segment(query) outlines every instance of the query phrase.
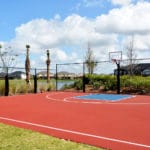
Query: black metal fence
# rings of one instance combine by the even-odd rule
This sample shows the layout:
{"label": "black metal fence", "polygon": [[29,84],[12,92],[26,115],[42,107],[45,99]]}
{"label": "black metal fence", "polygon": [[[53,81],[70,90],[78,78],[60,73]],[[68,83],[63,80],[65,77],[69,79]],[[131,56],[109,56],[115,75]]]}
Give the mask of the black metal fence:
{"label": "black metal fence", "polygon": [[[94,64],[94,68],[92,74],[88,67],[88,64],[84,63],[72,63],[60,64],[56,64],[56,89],[59,90],[72,91],[93,92],[99,92],[116,93],[121,94],[119,93],[132,94],[145,94],[149,95],[150,93],[150,58],[144,58],[140,59],[132,59],[132,63],[131,64],[131,60],[127,59],[116,63],[116,62],[112,63],[109,61],[105,61],[93,62]],[[57,87],[60,81],[64,83],[65,85],[61,88]]]}
{"label": "black metal fence", "polygon": [[46,69],[42,69],[30,68],[30,81],[28,84],[26,81],[26,77],[25,68],[11,67],[0,67],[0,96],[4,96],[20,94],[29,93],[35,93],[48,91],[52,90],[56,90],[56,87],[55,82],[56,84],[55,77],[56,71],[55,69],[51,69],[50,72],[50,76],[51,80],[49,82],[47,79],[47,71]]}
{"label": "black metal fence", "polygon": [[56,64],[56,90],[58,91],[62,90],[61,91],[65,90],[66,91],[84,91],[84,84],[83,80],[84,76],[84,69],[85,64],[83,63],[66,63],[64,64]]}
{"label": "black metal fence", "polygon": [[74,63],[56,64],[56,68],[50,70],[50,81],[47,80],[47,69],[30,68],[30,83],[27,85],[26,80],[25,68],[9,67],[0,67],[0,96],[6,95],[5,96],[9,95],[29,93],[34,93],[57,90],[58,91],[66,91],[89,92],[97,92],[101,93],[105,92],[110,93],[116,93],[121,94],[119,93],[132,94],[145,94],[150,95],[150,58],[145,58],[143,59],[136,59],[132,60],[132,65],[130,60],[123,60],[119,62],[115,63],[111,63],[108,61],[104,61],[94,62],[94,68],[92,71],[88,68],[88,64],[83,62],[79,63]]}

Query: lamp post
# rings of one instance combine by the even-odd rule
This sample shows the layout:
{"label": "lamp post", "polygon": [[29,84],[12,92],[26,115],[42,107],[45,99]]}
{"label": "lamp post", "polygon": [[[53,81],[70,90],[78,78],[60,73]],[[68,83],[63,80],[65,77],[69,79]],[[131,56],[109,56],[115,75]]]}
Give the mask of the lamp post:
{"label": "lamp post", "polygon": [[47,52],[47,62],[46,60],[47,68],[47,83],[49,83],[50,79],[50,54],[48,49]]}

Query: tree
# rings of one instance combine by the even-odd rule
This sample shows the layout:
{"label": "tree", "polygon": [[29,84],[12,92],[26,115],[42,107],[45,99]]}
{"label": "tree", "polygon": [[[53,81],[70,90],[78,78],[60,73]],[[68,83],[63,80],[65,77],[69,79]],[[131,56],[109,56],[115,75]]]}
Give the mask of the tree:
{"label": "tree", "polygon": [[135,66],[137,56],[135,51],[134,44],[135,40],[134,42],[134,36],[132,36],[131,41],[130,39],[129,43],[126,48],[127,52],[128,66],[128,70],[130,75],[133,75],[134,73],[133,68],[134,70],[134,64]]}
{"label": "tree", "polygon": [[88,43],[88,47],[85,58],[85,63],[88,70],[89,75],[90,74],[93,74],[94,72],[94,70],[97,65],[97,63],[96,63],[94,55],[92,49],[91,49],[89,44]]}
{"label": "tree", "polygon": [[[0,43],[0,61],[2,64],[2,70],[6,73],[7,72],[7,68],[10,67],[13,67],[17,64],[16,61],[17,63],[16,58],[18,55],[19,54],[15,54],[13,50],[10,48],[12,47],[10,47],[3,49],[2,45]],[[13,68],[10,69],[12,70]]]}

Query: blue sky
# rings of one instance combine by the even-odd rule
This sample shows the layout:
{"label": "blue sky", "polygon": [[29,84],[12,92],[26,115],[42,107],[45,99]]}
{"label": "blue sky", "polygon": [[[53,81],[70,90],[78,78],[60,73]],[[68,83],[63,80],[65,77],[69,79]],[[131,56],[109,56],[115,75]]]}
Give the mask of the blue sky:
{"label": "blue sky", "polygon": [[40,18],[50,19],[54,17],[55,15],[59,14],[61,17],[63,19],[72,14],[78,14],[82,16],[85,16],[89,18],[94,18],[98,15],[102,14],[103,13],[107,13],[112,7],[112,5],[106,1],[103,1],[103,3],[99,1],[99,3],[96,7],[95,4],[87,5],[87,7],[85,2],[81,0],[31,0],[12,0],[14,1],[6,0],[1,0],[1,5],[0,22],[0,40],[9,40],[15,36],[15,28],[33,19]]}
{"label": "blue sky", "polygon": [[[97,60],[107,60],[109,51],[124,50],[133,35],[135,40],[135,48],[139,56],[144,57],[150,55],[150,45],[148,41],[150,41],[150,0],[11,0],[0,0],[1,4],[0,23],[0,44],[4,47],[11,46],[13,50],[19,53],[25,53],[25,44],[31,44],[31,50],[32,66],[41,67],[44,65],[46,57],[44,53],[46,49],[51,49],[52,62],[53,64],[67,62],[79,62],[84,61],[85,52],[87,48],[87,43],[90,43]],[[24,66],[24,61],[18,65]],[[43,63],[36,63],[38,59]],[[123,52],[125,58],[125,52]]]}

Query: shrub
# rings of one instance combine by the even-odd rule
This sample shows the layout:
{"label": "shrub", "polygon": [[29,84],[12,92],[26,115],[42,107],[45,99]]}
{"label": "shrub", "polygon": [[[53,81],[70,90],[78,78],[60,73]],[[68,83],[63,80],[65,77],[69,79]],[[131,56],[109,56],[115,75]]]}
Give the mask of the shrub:
{"label": "shrub", "polygon": [[98,90],[100,87],[101,83],[97,81],[93,82],[93,88],[94,90]]}
{"label": "shrub", "polygon": [[47,84],[47,91],[50,91],[55,89],[55,85],[54,82],[51,82]]}
{"label": "shrub", "polygon": [[[124,76],[120,76],[120,84],[121,88],[124,93],[131,93],[146,94],[150,94],[150,77],[134,76],[130,76],[126,75]],[[86,75],[86,81],[88,81],[88,85],[89,84],[93,86],[93,89],[97,90],[100,86],[106,91],[112,90],[116,90],[117,88],[117,81],[116,76],[110,75]]]}
{"label": "shrub", "polygon": [[81,79],[79,79],[75,81],[73,85],[74,86],[76,90],[82,90],[83,88],[83,83]]}

